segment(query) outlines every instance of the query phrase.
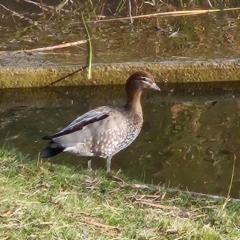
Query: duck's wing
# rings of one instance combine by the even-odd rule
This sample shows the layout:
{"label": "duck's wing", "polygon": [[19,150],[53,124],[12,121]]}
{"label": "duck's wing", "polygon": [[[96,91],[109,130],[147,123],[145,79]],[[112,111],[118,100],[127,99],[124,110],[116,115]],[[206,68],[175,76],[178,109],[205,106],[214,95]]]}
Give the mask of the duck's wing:
{"label": "duck's wing", "polygon": [[69,134],[73,132],[81,130],[88,125],[102,120],[108,117],[109,115],[107,109],[99,108],[92,110],[80,116],[72,122],[66,127],[64,128],[60,131],[52,135],[47,136],[43,137],[43,140],[51,140],[54,138],[55,138]]}

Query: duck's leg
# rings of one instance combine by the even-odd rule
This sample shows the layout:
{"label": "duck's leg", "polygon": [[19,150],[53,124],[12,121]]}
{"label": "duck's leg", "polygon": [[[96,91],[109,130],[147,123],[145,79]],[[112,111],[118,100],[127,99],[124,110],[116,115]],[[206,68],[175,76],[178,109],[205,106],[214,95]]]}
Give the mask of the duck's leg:
{"label": "duck's leg", "polygon": [[91,171],[92,171],[91,164],[91,158],[88,158],[88,170]]}
{"label": "duck's leg", "polygon": [[107,161],[107,173],[111,172],[110,171],[110,169],[111,161],[112,157],[108,157],[106,163]]}

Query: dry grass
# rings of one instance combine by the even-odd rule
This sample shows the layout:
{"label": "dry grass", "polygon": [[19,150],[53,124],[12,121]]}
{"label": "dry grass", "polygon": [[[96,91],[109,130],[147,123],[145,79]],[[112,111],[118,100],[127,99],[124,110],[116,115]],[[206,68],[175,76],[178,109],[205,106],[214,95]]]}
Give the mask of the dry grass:
{"label": "dry grass", "polygon": [[71,168],[34,161],[30,161],[25,157],[12,150],[0,149],[0,239],[130,239],[222,239],[240,239],[240,206],[229,202],[223,209],[223,203],[189,198],[180,193],[170,194],[163,190],[154,189],[128,179],[123,176],[106,175],[104,171],[97,171],[89,172],[85,170],[78,172]]}

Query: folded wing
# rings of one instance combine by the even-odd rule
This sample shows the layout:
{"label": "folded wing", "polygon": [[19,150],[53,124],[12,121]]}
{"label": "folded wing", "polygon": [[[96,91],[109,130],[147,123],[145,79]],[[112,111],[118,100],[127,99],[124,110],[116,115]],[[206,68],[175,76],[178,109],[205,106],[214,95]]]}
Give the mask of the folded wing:
{"label": "folded wing", "polygon": [[54,138],[60,137],[77,131],[82,130],[82,129],[90,124],[97,122],[106,118],[109,116],[108,112],[103,110],[102,108],[98,108],[88,112],[79,117],[72,122],[66,127],[64,128],[60,131],[52,135],[46,136],[43,137],[43,140],[51,140]]}

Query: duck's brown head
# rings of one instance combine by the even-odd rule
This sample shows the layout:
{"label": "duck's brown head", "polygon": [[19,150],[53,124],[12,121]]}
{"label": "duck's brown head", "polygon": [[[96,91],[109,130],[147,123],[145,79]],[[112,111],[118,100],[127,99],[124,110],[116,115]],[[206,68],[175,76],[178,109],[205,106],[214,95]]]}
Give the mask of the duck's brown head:
{"label": "duck's brown head", "polygon": [[154,89],[160,91],[160,89],[156,84],[153,77],[150,73],[142,71],[138,71],[133,74],[127,79],[126,86],[126,90],[127,94],[130,92],[134,92],[139,90],[142,91],[142,89],[147,88]]}
{"label": "duck's brown head", "polygon": [[126,86],[127,101],[125,105],[125,109],[134,109],[139,112],[141,112],[141,106],[140,99],[142,91],[146,88],[153,89],[160,91],[160,89],[156,84],[153,77],[150,73],[142,71],[138,71],[133,74],[127,79]]}

